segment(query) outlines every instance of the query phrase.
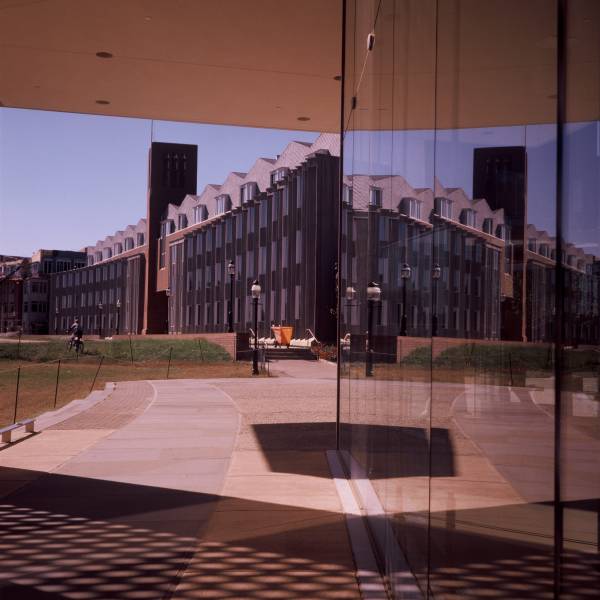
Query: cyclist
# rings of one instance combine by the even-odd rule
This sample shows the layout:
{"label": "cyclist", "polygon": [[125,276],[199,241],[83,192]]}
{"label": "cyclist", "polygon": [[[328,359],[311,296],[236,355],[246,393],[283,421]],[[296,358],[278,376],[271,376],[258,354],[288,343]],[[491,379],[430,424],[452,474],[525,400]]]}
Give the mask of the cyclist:
{"label": "cyclist", "polygon": [[76,317],[72,325],[70,326],[68,331],[71,335],[70,341],[69,343],[69,347],[79,344],[82,340],[83,333],[83,329],[80,323],[78,318]]}

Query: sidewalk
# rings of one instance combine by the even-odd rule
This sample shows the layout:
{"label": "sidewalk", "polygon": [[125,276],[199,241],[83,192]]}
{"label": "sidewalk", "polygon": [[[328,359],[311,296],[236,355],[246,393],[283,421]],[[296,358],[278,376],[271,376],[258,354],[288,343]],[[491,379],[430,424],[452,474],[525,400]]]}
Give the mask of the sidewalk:
{"label": "sidewalk", "polygon": [[86,410],[0,452],[0,599],[196,598],[359,598],[354,565],[339,501],[330,475],[324,450],[329,447],[335,382],[314,381],[292,386],[292,379],[202,381],[188,380],[118,383],[115,391]]}

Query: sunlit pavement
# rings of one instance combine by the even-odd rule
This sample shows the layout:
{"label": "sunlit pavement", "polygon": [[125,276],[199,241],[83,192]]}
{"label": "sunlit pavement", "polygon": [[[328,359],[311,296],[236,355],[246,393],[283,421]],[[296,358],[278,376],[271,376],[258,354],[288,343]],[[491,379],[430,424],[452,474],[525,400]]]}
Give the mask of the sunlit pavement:
{"label": "sunlit pavement", "polygon": [[[90,408],[0,451],[0,599],[68,598],[359,598],[352,557],[340,504],[329,471],[324,450],[331,447],[331,399],[335,397],[335,381],[285,385],[288,378],[205,382],[185,380],[119,383],[113,393]],[[322,431],[311,430],[310,423],[323,423]]]}

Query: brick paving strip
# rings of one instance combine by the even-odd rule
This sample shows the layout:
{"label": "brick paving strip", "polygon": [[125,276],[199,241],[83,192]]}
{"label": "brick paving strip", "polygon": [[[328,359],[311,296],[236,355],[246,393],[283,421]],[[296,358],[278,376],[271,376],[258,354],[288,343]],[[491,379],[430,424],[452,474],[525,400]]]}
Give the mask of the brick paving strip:
{"label": "brick paving strip", "polygon": [[[33,437],[0,452],[0,489],[0,600],[160,598],[360,598],[341,508],[329,473],[324,451],[329,445],[332,382],[315,381],[289,388],[282,406],[285,379],[224,381],[212,383],[189,380],[119,383],[113,393],[84,412],[53,425]],[[271,431],[268,427],[295,421],[306,421],[293,432]],[[326,431],[310,431],[312,418],[321,421]],[[311,432],[299,446],[298,432]]]}

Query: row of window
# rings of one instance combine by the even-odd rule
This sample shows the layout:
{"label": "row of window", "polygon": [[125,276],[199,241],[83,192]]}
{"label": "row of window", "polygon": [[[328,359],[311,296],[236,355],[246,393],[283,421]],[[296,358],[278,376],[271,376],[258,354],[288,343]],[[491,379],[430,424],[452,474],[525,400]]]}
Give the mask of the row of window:
{"label": "row of window", "polygon": [[55,280],[56,282],[55,287],[58,289],[67,287],[90,284],[95,282],[98,283],[111,280],[122,275],[122,261],[117,261],[94,269],[65,273],[57,276]]}
{"label": "row of window", "polygon": [[[140,232],[136,234],[136,240],[134,245],[134,237],[129,237],[125,238],[123,243],[119,242],[115,243],[112,248],[108,247],[102,249],[94,252],[94,254],[89,254],[87,258],[87,265],[91,266],[101,261],[109,259],[122,253],[133,249],[144,245],[145,241],[145,234]],[[78,268],[85,266],[85,264],[78,264]],[[57,269],[57,272],[61,270],[63,269]]]}
{"label": "row of window", "polygon": [[26,313],[48,313],[48,302],[37,302],[33,301],[31,302],[23,302],[23,311]]}

